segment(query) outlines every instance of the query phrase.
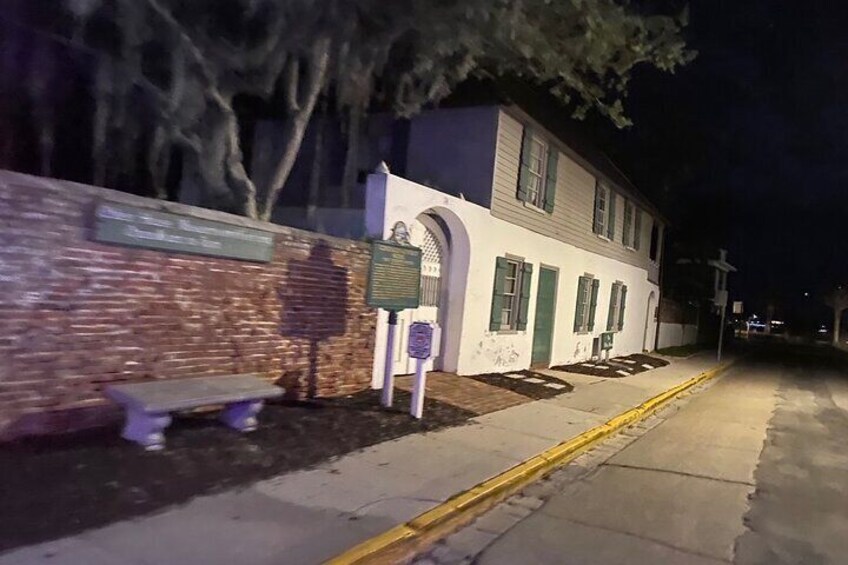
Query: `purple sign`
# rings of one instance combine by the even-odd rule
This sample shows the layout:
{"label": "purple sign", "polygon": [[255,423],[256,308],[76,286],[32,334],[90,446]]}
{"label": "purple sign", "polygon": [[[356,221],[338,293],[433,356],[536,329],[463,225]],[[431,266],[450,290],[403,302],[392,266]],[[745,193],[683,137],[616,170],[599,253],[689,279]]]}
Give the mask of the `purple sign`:
{"label": "purple sign", "polygon": [[410,325],[408,343],[408,353],[410,357],[418,359],[426,359],[431,356],[433,335],[433,328],[429,323],[421,322],[416,322]]}

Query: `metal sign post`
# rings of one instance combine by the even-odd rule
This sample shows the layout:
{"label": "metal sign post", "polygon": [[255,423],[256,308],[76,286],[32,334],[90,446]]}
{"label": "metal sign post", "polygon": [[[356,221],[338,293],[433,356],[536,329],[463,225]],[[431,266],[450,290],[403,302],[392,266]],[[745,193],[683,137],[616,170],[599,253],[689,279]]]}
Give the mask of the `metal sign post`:
{"label": "metal sign post", "polygon": [[384,378],[381,399],[381,404],[386,407],[391,407],[393,403],[393,391],[394,385],[393,380],[393,368],[394,346],[395,337],[397,322],[397,310],[390,310],[389,313],[387,333],[387,340],[384,373]]}
{"label": "metal sign post", "polygon": [[427,360],[432,356],[438,355],[439,331],[438,327],[426,322],[415,322],[410,327],[409,331],[408,352],[409,356],[416,359],[416,369],[410,409],[410,414],[417,419],[422,419],[426,384],[426,373],[424,369]]}
{"label": "metal sign post", "polygon": [[723,342],[724,330],[728,300],[728,294],[727,290],[719,290],[716,295],[715,304],[721,308],[721,316],[719,338],[717,349],[717,361],[720,362],[721,358]]}

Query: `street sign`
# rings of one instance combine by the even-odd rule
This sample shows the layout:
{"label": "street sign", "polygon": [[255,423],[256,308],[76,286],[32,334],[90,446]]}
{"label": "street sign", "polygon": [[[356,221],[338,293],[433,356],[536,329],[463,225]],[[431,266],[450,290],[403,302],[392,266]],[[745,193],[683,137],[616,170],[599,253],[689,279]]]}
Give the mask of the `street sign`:
{"label": "street sign", "polygon": [[743,312],[743,302],[741,301],[734,301],[733,304],[733,311],[732,309],[733,314],[742,314]]}
{"label": "street sign", "polygon": [[421,261],[421,248],[381,240],[372,242],[372,253],[366,298],[367,304],[372,307],[395,311],[418,308],[420,299]]}
{"label": "street sign", "polygon": [[613,346],[614,334],[613,332],[605,332],[601,334],[601,350],[606,351],[611,350]]}
{"label": "street sign", "polygon": [[433,328],[429,323],[421,322],[416,322],[410,325],[408,341],[408,353],[410,357],[417,359],[426,359],[430,357],[432,353],[433,333]]}

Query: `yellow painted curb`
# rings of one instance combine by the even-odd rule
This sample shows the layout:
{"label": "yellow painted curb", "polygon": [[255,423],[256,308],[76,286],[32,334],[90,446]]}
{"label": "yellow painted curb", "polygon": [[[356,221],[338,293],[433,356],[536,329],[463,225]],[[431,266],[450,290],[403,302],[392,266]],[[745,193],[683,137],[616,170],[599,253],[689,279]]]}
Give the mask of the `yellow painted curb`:
{"label": "yellow painted curb", "polygon": [[732,361],[721,364],[645,401],[641,404],[614,417],[604,423],[565,441],[451,498],[407,522],[363,542],[327,561],[326,565],[386,562],[391,550],[399,550],[402,545],[425,537],[429,533],[439,531],[449,524],[458,527],[477,516],[474,510],[489,508],[484,504],[495,502],[516,491],[527,484],[575,458],[581,453],[608,436],[656,411],[659,407],[690,388],[715,377],[732,365]]}

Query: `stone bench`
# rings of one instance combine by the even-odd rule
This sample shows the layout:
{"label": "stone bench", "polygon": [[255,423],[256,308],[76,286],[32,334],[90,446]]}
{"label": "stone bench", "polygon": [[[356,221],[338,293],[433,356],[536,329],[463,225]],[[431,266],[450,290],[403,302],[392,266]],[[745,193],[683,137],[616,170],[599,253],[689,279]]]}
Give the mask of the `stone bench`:
{"label": "stone bench", "polygon": [[229,426],[239,431],[245,432],[255,430],[257,425],[256,414],[261,410],[265,400],[280,396],[285,392],[282,388],[268,383],[254,375],[227,375],[112,385],[105,387],[105,395],[125,408],[126,420],[122,435],[125,439],[136,442],[151,451],[164,448],[164,430],[171,422],[171,413],[211,405],[226,405],[219,418]]}

